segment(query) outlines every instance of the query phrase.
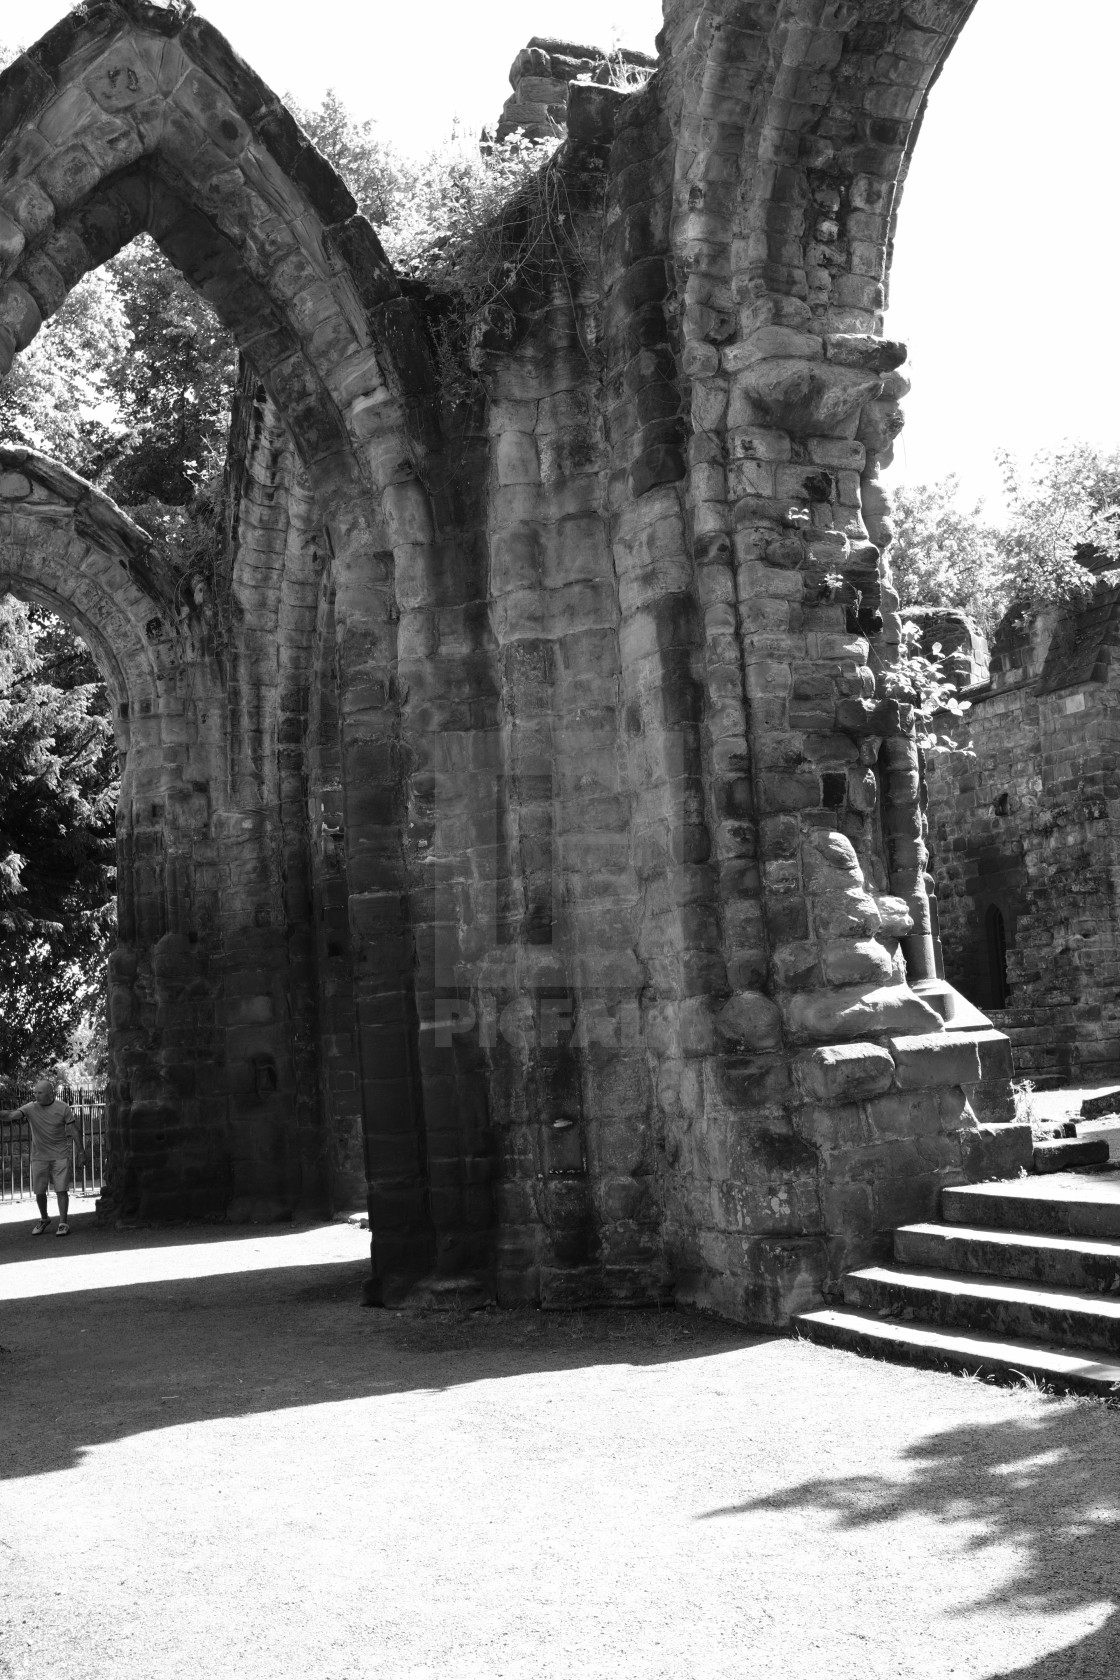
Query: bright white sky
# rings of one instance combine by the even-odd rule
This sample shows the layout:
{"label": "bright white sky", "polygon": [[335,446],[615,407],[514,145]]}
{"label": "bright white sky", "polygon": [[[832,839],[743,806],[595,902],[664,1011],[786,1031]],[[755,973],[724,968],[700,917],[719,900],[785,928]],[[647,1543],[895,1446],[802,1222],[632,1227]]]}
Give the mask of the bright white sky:
{"label": "bright white sky", "polygon": [[[933,93],[901,208],[887,331],[909,343],[914,387],[894,475],[926,480],[959,471],[967,491],[999,499],[993,450],[1001,444],[1024,456],[1073,436],[1108,445],[1120,443],[1114,395],[1120,387],[1120,337],[1111,324],[1110,289],[1117,282],[1120,217],[1110,195],[1117,147],[1114,83],[1120,56],[1120,7],[1115,0],[1065,0],[1058,26],[1052,0],[980,0]],[[271,85],[313,105],[331,85],[357,115],[376,119],[383,134],[405,150],[421,151],[442,139],[456,116],[470,129],[494,120],[508,92],[508,64],[532,33],[609,45],[614,41],[651,51],[660,19],[660,0],[489,0],[481,7],[454,0],[429,0],[421,7],[374,0],[204,0],[201,9]],[[64,13],[65,0],[20,0],[17,25],[0,21],[0,37],[32,42]]]}

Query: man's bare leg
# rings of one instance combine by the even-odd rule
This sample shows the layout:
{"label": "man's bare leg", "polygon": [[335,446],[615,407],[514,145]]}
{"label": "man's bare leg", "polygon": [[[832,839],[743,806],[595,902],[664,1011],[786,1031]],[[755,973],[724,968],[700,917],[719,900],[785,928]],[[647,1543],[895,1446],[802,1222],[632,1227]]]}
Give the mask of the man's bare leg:
{"label": "man's bare leg", "polygon": [[48,1217],[48,1200],[46,1192],[36,1194],[36,1200],[42,1220],[46,1221]]}
{"label": "man's bare leg", "polygon": [[40,1215],[40,1223],[33,1229],[32,1234],[40,1234],[46,1230],[48,1226],[47,1192],[36,1193],[36,1200]]}
{"label": "man's bare leg", "polygon": [[[67,1223],[69,1196],[68,1192],[63,1191],[61,1192],[56,1192],[56,1198],[60,1223]],[[46,1199],[44,1196],[43,1200],[44,1210],[46,1205]]]}

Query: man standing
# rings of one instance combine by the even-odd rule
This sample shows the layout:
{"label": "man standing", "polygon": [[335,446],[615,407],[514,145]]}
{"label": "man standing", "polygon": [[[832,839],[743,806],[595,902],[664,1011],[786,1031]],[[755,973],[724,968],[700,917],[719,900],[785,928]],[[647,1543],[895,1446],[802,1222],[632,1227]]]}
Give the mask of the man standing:
{"label": "man standing", "polygon": [[76,1144],[79,1165],[84,1163],[85,1155],[80,1128],[69,1105],[56,1099],[56,1087],[52,1080],[44,1077],[34,1086],[34,1100],[14,1110],[0,1113],[0,1119],[8,1123],[24,1116],[29,1122],[31,1134],[31,1179],[41,1218],[32,1228],[33,1235],[44,1235],[49,1230],[47,1188],[53,1188],[58,1206],[59,1219],[56,1235],[63,1236],[71,1234],[67,1220],[70,1184],[72,1176],[70,1139]]}

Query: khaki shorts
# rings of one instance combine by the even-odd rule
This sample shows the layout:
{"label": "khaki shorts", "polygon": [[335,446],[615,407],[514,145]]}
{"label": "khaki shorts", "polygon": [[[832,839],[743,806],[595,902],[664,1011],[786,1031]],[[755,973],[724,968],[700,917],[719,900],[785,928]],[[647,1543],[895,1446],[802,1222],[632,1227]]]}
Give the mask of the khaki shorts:
{"label": "khaki shorts", "polygon": [[70,1190],[72,1181],[72,1164],[70,1156],[59,1158],[31,1160],[31,1173],[32,1191],[36,1196],[46,1194],[49,1186],[57,1193],[65,1193]]}

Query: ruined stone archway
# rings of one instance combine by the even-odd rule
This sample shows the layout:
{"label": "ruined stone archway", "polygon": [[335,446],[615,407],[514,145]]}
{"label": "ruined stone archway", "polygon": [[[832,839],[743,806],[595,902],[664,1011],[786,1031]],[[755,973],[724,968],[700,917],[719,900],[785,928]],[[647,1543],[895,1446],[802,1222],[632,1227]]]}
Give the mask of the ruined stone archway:
{"label": "ruined stone archway", "polygon": [[[350,711],[348,753],[353,772],[384,782],[397,725],[392,700],[395,664],[392,550],[396,541],[415,557],[429,527],[400,396],[423,399],[428,375],[423,338],[370,229],[347,192],[271,94],[204,21],[174,9],[127,3],[72,14],[6,72],[0,156],[4,184],[0,240],[0,365],[5,367],[79,278],[140,232],[148,232],[204,295],[236,338],[291,435],[315,496],[328,498],[328,544],[339,579],[339,634],[350,637],[346,681],[364,700]],[[228,728],[231,783],[219,848],[244,885],[239,956],[233,957],[229,927],[219,959],[229,1015],[220,1030],[228,1069],[241,1062],[236,1088],[218,1099],[230,1139],[234,1205],[268,1212],[316,1196],[314,1162],[292,1163],[287,1144],[266,1172],[258,1115],[239,1144],[240,1110],[288,1102],[288,1121],[314,1156],[317,1096],[277,1046],[272,989],[260,977],[292,968],[283,888],[287,855],[275,773],[260,775],[274,720],[260,730],[259,672],[276,650],[267,594],[282,614],[305,580],[288,581],[283,562],[266,581],[252,574],[241,593],[255,593],[258,623],[242,630],[224,677],[233,681]],[[356,1036],[374,1070],[371,1100],[405,1133],[419,1123],[411,1077],[409,975],[398,965],[407,941],[399,931],[397,969],[362,994]],[[382,946],[389,918],[407,926],[398,835],[391,823],[379,848],[386,858],[378,891],[353,894],[349,908],[360,941],[364,919]],[[388,1174],[398,1211],[391,1224],[422,1233],[424,1216],[416,1191],[409,1210],[399,1169]],[[287,673],[298,717],[303,672]],[[303,1010],[286,1001],[286,1035]],[[367,830],[362,851],[379,849]],[[253,1188],[237,1193],[238,1172]],[[270,1177],[285,1190],[261,1190]]]}
{"label": "ruined stone archway", "polygon": [[[118,942],[110,961],[111,1135],[116,1138],[117,1165],[126,1173],[142,1172],[141,1166],[123,1166],[123,1142],[144,1119],[159,1127],[165,1149],[170,1134],[191,1135],[191,1147],[214,1168],[220,1158],[196,1069],[203,1046],[213,1056],[213,1021],[197,1021],[201,1039],[161,1033],[159,1017],[173,1003],[175,966],[193,968],[192,948],[209,911],[195,878],[188,836],[222,782],[219,764],[202,765],[207,717],[218,697],[206,661],[194,661],[189,689],[183,684],[186,610],[180,581],[150,538],[107,499],[59,463],[26,450],[0,447],[0,578],[6,588],[62,617],[89,645],[110,694],[121,777],[117,814]],[[222,1202],[216,1193],[193,1204],[196,1212],[213,1212]],[[186,758],[193,760],[189,796],[183,780]],[[164,1100],[170,1086],[180,1099],[173,1109]]]}
{"label": "ruined stone archway", "polygon": [[[669,6],[658,73],[643,90],[601,86],[584,51],[534,39],[513,69],[566,109],[564,255],[534,293],[509,297],[472,344],[479,400],[456,411],[438,399],[420,305],[406,299],[346,192],[270,93],[201,19],[135,0],[69,17],[0,80],[0,362],[17,352],[85,270],[146,230],[213,304],[254,371],[240,397],[229,620],[214,641],[225,787],[205,826],[222,916],[205,948],[222,1137],[220,1163],[191,1149],[173,1081],[160,1086],[160,1119],[137,1113],[123,1153],[150,1193],[171,1160],[183,1195],[215,1196],[235,1212],[285,1212],[325,1194],[331,1117],[361,1114],[378,1286],[402,1289],[434,1261],[436,1284],[558,1304],[677,1295],[759,1322],[783,1322],[958,1177],[1018,1163],[1021,1136],[979,1126],[971,1103],[1002,1086],[1007,1043],[941,982],[928,890],[921,770],[910,715],[889,687],[899,627],[885,562],[890,516],[876,479],[900,422],[904,349],[881,335],[899,190],[931,81],[972,7],[964,0],[785,0]],[[166,970],[184,1005],[198,976],[173,942]]]}

